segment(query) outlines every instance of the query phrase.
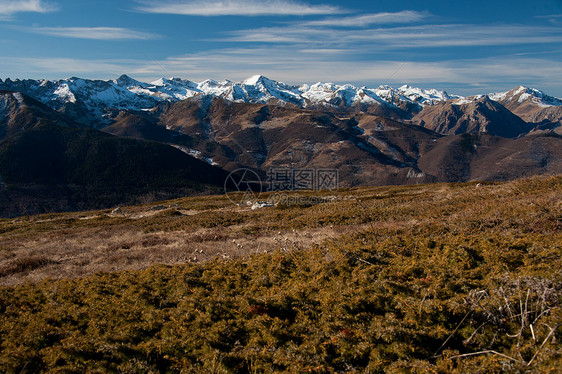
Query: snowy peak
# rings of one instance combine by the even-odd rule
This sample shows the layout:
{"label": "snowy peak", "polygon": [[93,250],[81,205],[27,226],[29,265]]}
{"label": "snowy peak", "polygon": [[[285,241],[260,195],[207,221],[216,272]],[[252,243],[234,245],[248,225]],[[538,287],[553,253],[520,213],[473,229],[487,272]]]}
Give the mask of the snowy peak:
{"label": "snowy peak", "polygon": [[151,85],[156,86],[163,86],[184,87],[192,88],[196,87],[196,84],[188,80],[184,80],[180,78],[176,78],[172,77],[173,78],[161,78],[151,83]]}
{"label": "snowy peak", "polygon": [[450,96],[445,91],[431,90],[425,90],[405,85],[397,89],[387,85],[382,85],[375,89],[371,89],[366,87],[357,87],[349,84],[339,85],[332,83],[321,83],[320,82],[311,86],[305,85],[300,86],[299,89],[304,97],[316,103],[323,102],[330,104],[336,104],[350,106],[361,104],[379,104],[393,106],[400,106],[405,103],[412,104],[421,108],[426,105],[433,105],[439,102],[461,97],[456,95]]}
{"label": "snowy peak", "polygon": [[219,82],[216,81],[212,79],[208,79],[198,84],[198,87],[212,87],[212,88],[220,86]]}
{"label": "snowy peak", "polygon": [[325,104],[337,106],[351,106],[364,100],[366,101],[371,101],[369,99],[377,95],[370,95],[362,90],[351,85],[337,85],[333,83],[325,83],[319,82],[311,86],[304,85],[299,88],[300,94],[303,97],[313,104]]}
{"label": "snowy peak", "polygon": [[279,90],[284,89],[284,90],[288,89],[290,90],[296,88],[286,85],[285,83],[276,81],[268,78],[262,75],[255,75],[249,78],[248,78],[241,82],[241,85],[259,87],[267,89]]}
{"label": "snowy peak", "polygon": [[490,98],[503,104],[515,104],[532,103],[537,104],[543,107],[562,106],[562,100],[558,98],[547,95],[543,92],[537,89],[523,86],[519,86],[509,91],[489,94]]}
{"label": "snowy peak", "polygon": [[435,89],[425,90],[407,85],[404,85],[399,88],[399,92],[410,100],[423,104],[433,105],[438,102],[442,101],[446,101],[452,99],[465,99],[457,95],[450,95],[445,91],[440,91]]}
{"label": "snowy peak", "polygon": [[496,101],[529,123],[533,123],[542,126],[549,123],[554,124],[562,124],[562,100],[558,98],[547,95],[540,90],[523,86],[519,86],[509,91],[490,94],[490,98]]}
{"label": "snowy peak", "polygon": [[243,81],[242,84],[251,86],[255,86],[259,83],[264,84],[264,82],[271,83],[275,83],[262,75],[255,75],[253,76],[248,78]]}
{"label": "snowy peak", "polygon": [[118,78],[112,81],[117,85],[125,88],[132,87],[146,86],[146,84],[138,81],[132,78],[127,75],[123,74]]}

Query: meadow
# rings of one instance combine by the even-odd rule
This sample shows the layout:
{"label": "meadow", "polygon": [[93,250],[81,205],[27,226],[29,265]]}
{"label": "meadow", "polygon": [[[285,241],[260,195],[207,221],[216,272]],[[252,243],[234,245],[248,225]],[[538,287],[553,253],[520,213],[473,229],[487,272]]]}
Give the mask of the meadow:
{"label": "meadow", "polygon": [[[0,371],[10,373],[56,372],[61,373],[224,373],[245,372],[382,373],[425,372],[446,373],[558,372],[562,356],[562,176],[543,176],[502,183],[441,184],[291,192],[277,206],[253,210],[247,205],[237,206],[226,196],[195,197],[111,210],[43,215],[0,220]],[[276,196],[264,194],[257,199],[266,200]]]}

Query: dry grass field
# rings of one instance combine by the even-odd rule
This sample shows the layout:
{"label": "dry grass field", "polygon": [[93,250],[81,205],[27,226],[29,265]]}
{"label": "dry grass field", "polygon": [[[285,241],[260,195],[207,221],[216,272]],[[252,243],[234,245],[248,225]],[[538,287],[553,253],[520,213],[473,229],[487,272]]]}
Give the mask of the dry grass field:
{"label": "dry grass field", "polygon": [[[445,184],[365,188],[320,192],[292,192],[277,206],[252,210],[249,205],[237,206],[226,196],[196,197],[112,210],[34,216],[0,220],[0,369],[6,372],[319,372],[556,372],[562,355],[562,177],[536,177],[505,183]],[[265,194],[255,199],[263,201],[277,197]]]}

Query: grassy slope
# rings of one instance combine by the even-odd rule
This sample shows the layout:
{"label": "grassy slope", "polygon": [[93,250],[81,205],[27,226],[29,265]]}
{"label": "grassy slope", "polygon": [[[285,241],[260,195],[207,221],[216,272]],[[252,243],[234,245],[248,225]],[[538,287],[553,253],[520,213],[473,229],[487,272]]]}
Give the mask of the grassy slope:
{"label": "grassy slope", "polygon": [[[139,270],[97,274],[81,278],[25,284],[0,289],[0,369],[9,372],[33,372],[58,369],[64,372],[274,372],[405,372],[510,372],[527,369],[533,372],[556,372],[561,359],[562,285],[562,177],[542,177],[500,184],[435,185],[361,189],[324,194],[338,197],[334,202],[250,211],[234,208],[225,197],[183,199],[169,203],[175,207],[150,217],[132,218],[147,208],[129,208],[124,216],[110,217],[101,212],[90,213],[95,218],[82,220],[75,214],[0,221],[2,252],[18,257],[18,245],[28,246],[31,252],[45,257],[33,266],[12,266],[10,273],[32,274],[49,265],[49,253],[40,253],[45,243],[29,241],[33,236],[44,235],[63,246],[67,237],[79,238],[85,232],[96,233],[108,253],[133,251],[146,252],[145,239],[164,238],[171,240],[179,234],[210,230],[208,241],[222,247],[231,239],[246,241],[248,255],[257,251],[252,245],[265,237],[276,237],[265,248],[261,243],[259,254],[235,260],[217,258],[200,264],[158,265]],[[305,249],[286,238],[315,229],[341,233]],[[172,248],[189,255],[207,239],[200,237]],[[118,238],[133,231],[138,236],[126,248],[113,246]],[[155,241],[149,249],[165,251],[172,243]],[[17,257],[5,265],[17,265]]]}

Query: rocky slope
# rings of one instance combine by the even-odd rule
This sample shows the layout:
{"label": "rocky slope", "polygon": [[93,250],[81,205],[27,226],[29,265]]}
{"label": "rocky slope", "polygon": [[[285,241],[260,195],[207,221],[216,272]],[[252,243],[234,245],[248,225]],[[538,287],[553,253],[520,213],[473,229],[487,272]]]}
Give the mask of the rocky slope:
{"label": "rocky slope", "polygon": [[0,140],[26,130],[42,124],[53,123],[60,125],[72,127],[80,126],[67,117],[59,113],[42,103],[24,94],[18,92],[4,91],[0,91]]}
{"label": "rocky slope", "polygon": [[485,133],[510,138],[514,138],[531,130],[534,126],[525,122],[519,117],[508,110],[502,105],[496,101],[491,100],[487,95],[473,100],[461,99],[442,101],[434,105],[425,107],[418,113],[414,117],[413,122],[419,125],[445,135],[455,135],[467,133]]}

